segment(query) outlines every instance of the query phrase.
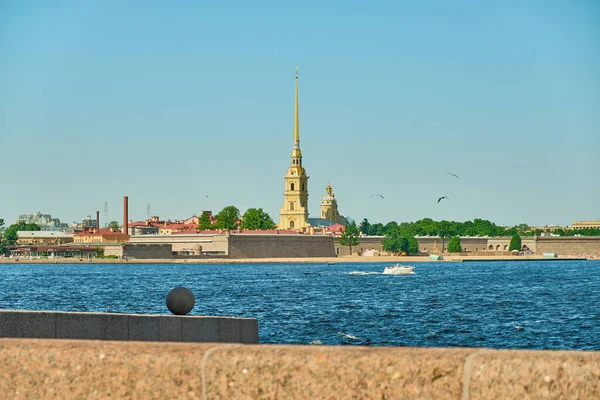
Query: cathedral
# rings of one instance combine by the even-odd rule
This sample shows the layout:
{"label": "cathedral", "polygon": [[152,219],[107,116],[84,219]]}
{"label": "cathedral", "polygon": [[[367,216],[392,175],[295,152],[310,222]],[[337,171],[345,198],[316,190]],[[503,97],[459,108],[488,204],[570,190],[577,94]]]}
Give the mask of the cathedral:
{"label": "cathedral", "polygon": [[284,192],[284,202],[283,206],[280,210],[280,218],[278,226],[281,229],[289,229],[301,231],[311,226],[327,226],[336,223],[340,223],[345,224],[346,220],[338,214],[337,205],[337,201],[330,185],[326,187],[326,195],[321,201],[321,213],[320,218],[311,218],[309,221],[308,204],[308,178],[306,171],[302,165],[302,153],[300,147],[299,116],[298,91],[298,68],[296,68],[295,85],[294,139],[291,157],[291,163],[284,178],[285,187]]}
{"label": "cathedral", "polygon": [[335,199],[335,195],[332,188],[329,183],[326,188],[326,196],[321,199],[321,214],[320,218],[324,220],[339,224],[346,225],[346,219],[340,215],[338,211],[337,200]]}

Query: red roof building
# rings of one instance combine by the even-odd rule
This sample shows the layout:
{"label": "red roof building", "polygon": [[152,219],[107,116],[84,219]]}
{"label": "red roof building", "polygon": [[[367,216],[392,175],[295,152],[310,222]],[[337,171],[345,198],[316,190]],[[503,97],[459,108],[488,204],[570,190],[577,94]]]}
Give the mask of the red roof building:
{"label": "red roof building", "polygon": [[74,237],[74,243],[96,243],[119,242],[129,242],[129,235],[118,231],[116,231],[112,228],[94,229],[96,228],[76,234]]}
{"label": "red roof building", "polygon": [[340,235],[344,232],[345,228],[345,226],[341,224],[337,223],[328,227],[326,232],[335,236],[339,236]]}

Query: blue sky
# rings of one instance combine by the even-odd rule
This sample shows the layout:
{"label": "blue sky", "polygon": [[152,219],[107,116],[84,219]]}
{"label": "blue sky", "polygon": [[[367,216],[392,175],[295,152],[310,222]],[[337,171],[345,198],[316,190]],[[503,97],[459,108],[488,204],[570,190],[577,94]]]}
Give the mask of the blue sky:
{"label": "blue sky", "polygon": [[[309,213],[316,218],[327,181],[331,181],[342,214],[373,222],[412,221],[426,217],[451,220],[489,219],[501,225],[542,225],[600,218],[600,4],[594,1],[493,1],[334,2],[42,1],[0,1],[0,153],[4,182],[0,190],[0,217],[10,223],[20,214],[40,210],[70,223],[109,205],[109,219],[122,220],[122,195],[129,195],[131,219],[144,220],[148,204],[153,215],[180,220],[204,209],[217,210],[233,204],[243,212],[250,207],[263,207],[276,221],[283,202],[283,177],[290,162],[293,134],[294,68],[300,67],[300,123],[303,163],[309,175]],[[436,203],[443,194],[451,200]]]}

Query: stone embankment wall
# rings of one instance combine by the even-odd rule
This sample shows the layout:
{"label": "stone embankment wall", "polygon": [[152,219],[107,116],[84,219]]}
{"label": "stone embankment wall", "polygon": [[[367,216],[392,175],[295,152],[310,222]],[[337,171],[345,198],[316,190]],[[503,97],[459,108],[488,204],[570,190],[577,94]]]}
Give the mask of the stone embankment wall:
{"label": "stone embankment wall", "polygon": [[[308,235],[233,234],[195,235],[149,235],[131,236],[131,244],[105,246],[105,253],[141,259],[160,259],[171,258],[172,251],[197,255],[198,247],[205,256],[217,256],[233,258],[275,258],[298,257],[330,257],[350,255],[349,246],[341,246],[338,239],[320,235]],[[600,237],[522,237],[522,245],[526,246],[525,250],[536,254],[555,253],[562,255],[600,255]],[[480,255],[492,255],[507,254],[511,237],[474,238],[461,238],[463,252]],[[369,249],[383,251],[382,244],[384,237],[380,236],[359,237],[359,245],[352,248],[353,253],[357,254]],[[418,237],[420,252],[431,253],[435,247],[440,254],[442,243],[441,238],[431,237]],[[449,239],[445,239],[443,247],[447,247]]]}
{"label": "stone embankment wall", "polygon": [[461,348],[353,347],[257,345],[190,343],[114,342],[99,341],[0,339],[0,398],[86,398],[231,399],[461,399],[600,399],[600,353],[573,351],[509,351]]}
{"label": "stone embankment wall", "polygon": [[315,235],[286,235],[268,234],[264,235],[246,234],[232,234],[229,237],[229,258],[274,258],[297,257],[335,257],[334,245],[333,238],[329,236]]}
{"label": "stone embankment wall", "polygon": [[591,255],[596,256],[600,256],[600,237],[538,237],[536,243],[537,254],[550,253],[556,253],[560,255],[571,256],[587,256]]}
{"label": "stone embankment wall", "polygon": [[[487,251],[509,251],[510,243],[512,237],[508,236],[501,236],[499,237],[491,237],[487,239]],[[522,236],[521,241],[522,249],[525,251],[530,251],[533,253],[537,253],[537,240],[539,237],[526,236]],[[461,239],[461,243],[462,241],[465,239]]]}
{"label": "stone embankment wall", "polygon": [[105,313],[87,313],[35,311],[0,310],[0,337],[13,338],[46,338],[69,339],[106,340],[210,342],[258,343],[258,323],[256,319],[246,318],[191,316],[127,314]]}
{"label": "stone embankment wall", "polygon": [[[524,250],[540,255],[544,253],[555,253],[566,256],[578,256],[589,255],[600,256],[600,237],[566,237],[543,236],[539,237],[521,237]],[[461,244],[464,252],[480,255],[493,255],[510,254],[508,250],[511,237],[501,237],[479,238],[461,238]],[[353,253],[358,253],[363,250],[372,249],[383,251],[382,244],[384,237],[379,236],[359,237],[360,245],[352,247]],[[441,238],[431,237],[418,237],[420,251],[424,253],[431,253],[435,245],[437,252],[441,254],[442,243]],[[335,253],[340,256],[350,255],[348,246],[340,246],[338,237],[334,239]],[[444,247],[447,248],[449,238],[444,240]]]}
{"label": "stone embankment wall", "polygon": [[195,251],[198,245],[201,246],[201,250],[206,253],[226,255],[228,248],[228,239],[224,233],[220,234],[217,233],[213,234],[183,234],[161,235],[145,235],[131,236],[130,243],[137,244],[172,244],[172,252],[178,252]]}
{"label": "stone embankment wall", "polygon": [[156,243],[152,244],[135,244],[127,243],[125,244],[109,245],[103,246],[105,256],[112,255],[122,258],[122,257],[140,259],[168,259],[172,257],[172,244],[160,244]]}
{"label": "stone embankment wall", "polygon": [[172,245],[166,244],[123,244],[123,256],[127,258],[148,259],[156,259],[171,258],[172,254]]}
{"label": "stone embankment wall", "polygon": [[[371,236],[367,237],[363,237],[359,238],[359,246],[352,246],[352,254],[358,254],[363,252],[363,251],[371,249],[379,251],[383,251],[383,244],[382,244],[384,237],[382,236]],[[344,246],[340,245],[339,241],[339,237],[334,239],[335,254],[339,256],[350,256],[350,250],[348,246]]]}

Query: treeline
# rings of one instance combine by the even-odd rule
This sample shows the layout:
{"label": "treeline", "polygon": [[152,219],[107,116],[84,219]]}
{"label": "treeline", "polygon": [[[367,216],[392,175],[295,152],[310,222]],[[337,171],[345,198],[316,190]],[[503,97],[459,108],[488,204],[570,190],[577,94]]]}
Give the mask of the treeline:
{"label": "treeline", "polygon": [[[447,237],[456,236],[512,236],[516,234],[523,236],[538,236],[542,233],[547,232],[551,232],[550,228],[544,229],[532,229],[526,224],[522,224],[511,227],[505,227],[499,226],[488,220],[478,219],[471,221],[460,222],[443,220],[441,221],[435,221],[429,218],[425,218],[414,222],[404,222],[399,224],[394,221],[385,224],[377,223],[371,224],[367,219],[363,219],[358,228],[362,234],[372,236],[387,236],[394,234],[405,237],[424,236],[428,235],[433,236]],[[562,236],[572,236],[576,235],[591,236],[600,236],[600,229],[592,229],[588,228],[579,230],[567,229],[569,230],[558,229],[552,232]]]}
{"label": "treeline", "polygon": [[271,216],[260,208],[249,208],[242,216],[239,209],[232,205],[225,207],[211,219],[207,212],[203,212],[199,219],[197,230],[225,229],[234,230],[238,228],[252,230],[264,230],[275,229],[276,225]]}
{"label": "treeline", "polygon": [[17,231],[40,231],[41,229],[37,224],[20,222],[16,224],[13,224],[6,228],[4,228],[4,220],[0,218],[0,254],[4,254],[7,253],[8,247],[13,246],[17,242],[18,238]]}

